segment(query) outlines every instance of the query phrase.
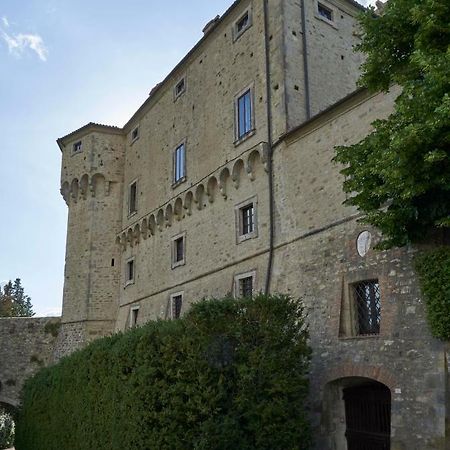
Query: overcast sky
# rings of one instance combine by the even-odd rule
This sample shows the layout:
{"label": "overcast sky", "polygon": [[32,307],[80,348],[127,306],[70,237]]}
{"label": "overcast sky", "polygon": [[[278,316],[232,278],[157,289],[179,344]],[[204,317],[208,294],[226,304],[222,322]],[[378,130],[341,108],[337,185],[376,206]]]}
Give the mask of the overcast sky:
{"label": "overcast sky", "polygon": [[60,314],[61,310],[67,214],[67,208],[59,193],[60,152],[54,140],[91,121],[121,126],[127,121],[145,99],[152,87],[164,78],[175,65],[202,36],[202,28],[213,17],[224,12],[233,0],[175,0],[164,2],[152,0],[2,0],[0,4],[0,125],[2,140],[0,147],[0,282],[20,277],[38,315]]}

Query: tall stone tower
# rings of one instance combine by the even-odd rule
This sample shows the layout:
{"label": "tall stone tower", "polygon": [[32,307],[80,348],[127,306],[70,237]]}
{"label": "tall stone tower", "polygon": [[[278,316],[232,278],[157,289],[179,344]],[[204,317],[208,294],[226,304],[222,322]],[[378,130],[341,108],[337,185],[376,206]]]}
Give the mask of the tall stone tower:
{"label": "tall stone tower", "polygon": [[62,153],[61,193],[69,208],[68,219],[62,323],[59,342],[55,351],[55,358],[59,358],[75,350],[95,338],[113,332],[118,309],[120,270],[120,251],[115,242],[115,236],[120,232],[123,197],[123,179],[125,144],[125,138],[121,129],[91,123],[57,141]]}

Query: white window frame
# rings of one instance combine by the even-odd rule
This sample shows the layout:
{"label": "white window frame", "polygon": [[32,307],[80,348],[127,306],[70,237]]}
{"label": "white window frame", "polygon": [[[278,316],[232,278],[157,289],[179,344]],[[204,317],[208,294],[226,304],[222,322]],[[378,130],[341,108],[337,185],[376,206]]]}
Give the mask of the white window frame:
{"label": "white window frame", "polygon": [[[83,141],[81,140],[77,140],[79,141],[74,142],[72,146],[72,154],[77,154],[82,152],[83,150]],[[79,149],[76,148],[79,147]]]}
{"label": "white window frame", "polygon": [[[139,139],[140,135],[140,127],[138,124],[137,126],[133,128],[130,134],[130,144],[132,144]],[[136,136],[135,134],[136,132]]]}
{"label": "white window frame", "polygon": [[[138,181],[136,178],[135,180],[128,184],[128,217],[130,217],[138,213]],[[134,210],[132,210],[131,198],[131,194],[132,186],[135,185],[136,192],[135,195]]]}
{"label": "white window frame", "polygon": [[[126,287],[135,283],[136,275],[136,267],[135,258],[134,256],[130,258],[128,258],[125,262],[125,277],[124,275],[125,281],[125,287]],[[132,263],[133,271],[133,277],[129,279],[129,264]]]}
{"label": "white window frame", "polygon": [[[173,165],[172,174],[172,187],[174,188],[186,181],[186,139],[185,139],[178,144],[173,151],[172,158],[172,167]],[[183,147],[184,151],[183,149],[184,155],[183,153],[182,172],[183,176],[176,180],[177,164],[177,150],[181,147]]]}
{"label": "white window frame", "polygon": [[[135,306],[130,308],[129,317],[129,328],[132,328],[137,327],[138,323],[138,321],[140,306]],[[134,314],[136,314],[135,319],[136,317],[136,321],[134,323]]]}
{"label": "white window frame", "polygon": [[234,276],[234,283],[233,290],[235,299],[236,298],[240,298],[240,281],[246,278],[252,277],[252,295],[254,295],[256,291],[256,271],[254,268],[254,270],[243,273],[238,274]]}
{"label": "white window frame", "polygon": [[[250,29],[253,24],[253,19],[252,10],[253,9],[249,8],[244,11],[234,23],[233,26],[233,42],[237,41],[248,29]],[[248,21],[245,27],[244,27],[240,30],[238,30],[238,26],[240,22],[244,19],[247,14],[248,16]]]}
{"label": "white window frame", "polygon": [[[255,95],[254,88],[254,83],[252,83],[243,89],[235,96],[234,101],[235,130],[235,138],[234,145],[237,146],[255,134],[256,130],[255,119],[255,104],[254,99]],[[251,115],[250,113],[251,125],[250,130],[241,136],[239,136],[239,101],[248,91],[250,94],[250,101]]]}
{"label": "white window frame", "polygon": [[176,297],[181,297],[181,305],[180,317],[181,317],[183,309],[184,301],[184,291],[180,291],[172,294],[170,294],[170,298],[169,305],[170,309],[169,314],[171,320],[175,320],[179,318],[174,317],[174,301]]}
{"label": "white window frame", "polygon": [[[236,242],[238,244],[247,240],[252,239],[258,237],[258,200],[257,196],[254,196],[240,203],[235,206]],[[243,225],[243,209],[251,204],[253,204],[254,214],[253,227],[253,231],[249,233],[244,234]]]}
{"label": "white window frame", "polygon": [[[183,232],[176,235],[171,238],[171,268],[173,269],[177,267],[185,265],[186,261],[186,232]],[[176,261],[177,254],[176,249],[176,242],[180,239],[182,239],[183,245],[183,257],[180,261]]]}
{"label": "white window frame", "polygon": [[[186,92],[187,86],[187,80],[186,75],[184,75],[180,78],[179,78],[174,87],[174,101],[175,101],[179,98]],[[178,86],[182,83],[183,83],[183,87],[182,90],[178,91]]]}

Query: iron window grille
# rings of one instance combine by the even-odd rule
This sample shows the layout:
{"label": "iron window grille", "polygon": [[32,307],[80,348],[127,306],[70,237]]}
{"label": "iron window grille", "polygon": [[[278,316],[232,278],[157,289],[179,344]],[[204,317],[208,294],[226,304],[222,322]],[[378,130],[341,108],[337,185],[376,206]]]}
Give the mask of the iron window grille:
{"label": "iron window grille", "polygon": [[181,315],[182,305],[183,299],[182,295],[174,295],[171,300],[171,309],[172,319],[179,319]]}
{"label": "iron window grille", "polygon": [[367,280],[353,284],[353,293],[355,302],[356,316],[356,331],[358,335],[376,335],[380,333],[381,305],[380,290],[378,280]]}
{"label": "iron window grille", "polygon": [[244,298],[245,297],[251,297],[253,294],[253,278],[254,277],[250,276],[248,277],[240,278],[238,282],[239,282],[239,296]]}

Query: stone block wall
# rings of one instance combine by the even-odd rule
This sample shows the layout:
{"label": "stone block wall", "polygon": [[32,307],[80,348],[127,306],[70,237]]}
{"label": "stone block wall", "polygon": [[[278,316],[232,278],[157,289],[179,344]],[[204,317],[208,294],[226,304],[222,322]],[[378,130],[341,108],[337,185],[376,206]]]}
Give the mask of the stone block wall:
{"label": "stone block wall", "polygon": [[0,402],[17,407],[20,401],[20,392],[24,382],[41,368],[53,362],[53,353],[60,326],[60,317],[51,318],[0,318]]}

